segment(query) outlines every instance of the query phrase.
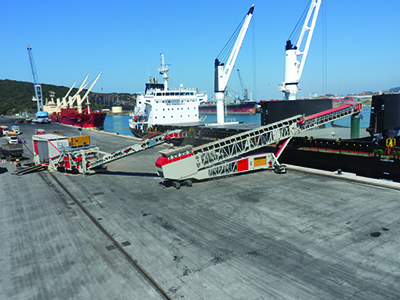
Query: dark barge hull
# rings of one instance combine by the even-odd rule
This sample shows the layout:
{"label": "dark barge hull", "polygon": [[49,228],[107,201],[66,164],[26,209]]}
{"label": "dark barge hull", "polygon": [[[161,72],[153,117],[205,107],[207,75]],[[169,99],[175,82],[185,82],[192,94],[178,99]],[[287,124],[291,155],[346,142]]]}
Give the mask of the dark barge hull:
{"label": "dark barge hull", "polygon": [[[400,138],[399,134],[400,126],[400,94],[388,94],[372,96],[370,125],[367,129],[371,137],[356,139],[340,140],[329,138],[312,138],[296,137],[292,139],[280,158],[280,162],[289,164],[331,171],[335,171],[339,169],[345,172],[355,173],[356,175],[389,180],[400,182]],[[264,112],[264,116],[262,116],[262,122],[271,122],[271,114]],[[283,108],[290,109],[289,104],[282,104]],[[372,140],[375,135],[379,136],[378,140]],[[279,102],[273,105],[279,106]],[[294,110],[290,112],[295,114]]]}
{"label": "dark barge hull", "polygon": [[[372,178],[385,179],[400,182],[400,164],[399,153],[395,147],[387,147],[385,140],[380,141],[379,146],[371,141],[373,139],[341,140],[341,141],[325,139],[309,139],[302,137],[294,137],[291,141],[281,156],[279,160],[282,163],[330,171],[335,171],[340,170],[358,175]],[[392,139],[392,144],[400,144],[400,137]]]}

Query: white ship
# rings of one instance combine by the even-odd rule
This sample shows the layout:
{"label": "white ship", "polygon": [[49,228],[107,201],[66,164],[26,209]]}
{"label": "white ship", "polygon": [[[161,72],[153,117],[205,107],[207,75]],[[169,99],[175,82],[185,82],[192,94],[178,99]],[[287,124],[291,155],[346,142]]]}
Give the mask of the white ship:
{"label": "white ship", "polygon": [[199,125],[203,123],[199,116],[199,106],[201,102],[206,102],[208,98],[206,92],[200,92],[196,89],[184,88],[181,84],[179,89],[170,89],[168,86],[168,80],[170,76],[168,75],[169,67],[164,62],[164,56],[161,52],[161,57],[162,63],[159,71],[163,76],[164,83],[159,84],[156,77],[150,77],[150,83],[146,83],[144,95],[139,95],[136,101],[136,105],[129,118],[129,128],[134,136],[141,138],[157,130],[160,126],[164,128],[169,125],[188,127]]}

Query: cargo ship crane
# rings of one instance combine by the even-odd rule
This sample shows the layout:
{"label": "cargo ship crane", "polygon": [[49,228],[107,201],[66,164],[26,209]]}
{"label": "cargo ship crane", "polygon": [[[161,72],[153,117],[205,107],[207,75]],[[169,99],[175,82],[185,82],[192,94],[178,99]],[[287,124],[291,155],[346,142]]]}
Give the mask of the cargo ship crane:
{"label": "cargo ship crane", "polygon": [[66,100],[68,97],[70,93],[74,87],[77,82],[75,80],[75,82],[70,88],[66,95],[62,98],[61,105],[63,108],[67,108],[68,106],[67,100]]}
{"label": "cargo ship crane", "polygon": [[82,104],[87,98],[87,105],[89,110],[89,102],[88,95],[91,90],[96,83],[100,76],[101,76],[102,72],[100,72],[89,88],[86,92],[83,98],[81,99],[79,94],[78,93],[78,98],[77,103],[78,113],[82,113]]}
{"label": "cargo ship crane", "polygon": [[215,60],[215,79],[214,86],[215,96],[217,104],[217,120],[218,124],[224,124],[224,108],[225,92],[228,80],[233,69],[238,54],[249,25],[250,21],[252,17],[254,8],[254,4],[253,4],[245,17],[241,28],[229,57],[226,63],[221,62],[219,58],[224,51],[227,46],[226,45]]}
{"label": "cargo ship crane", "polygon": [[37,102],[37,112],[42,112],[43,110],[43,102],[41,85],[38,82],[37,74],[33,58],[32,49],[29,45],[27,47],[29,58],[33,76],[33,81],[35,93],[35,97]]}
{"label": "cargo ship crane", "polygon": [[69,97],[68,104],[69,108],[73,108],[74,103],[75,101],[78,97],[80,93],[88,84],[86,81],[89,76],[89,74],[87,74],[87,75],[83,81],[80,87],[73,97]]}
{"label": "cargo ship crane", "polygon": [[250,100],[248,98],[248,92],[246,88],[244,88],[244,87],[240,73],[239,69],[237,69],[238,73],[239,80],[240,84],[243,94],[242,94],[244,98],[245,102],[246,101]]}
{"label": "cargo ship crane", "polygon": [[[284,94],[286,100],[296,100],[297,94],[299,90],[298,85],[300,81],[303,70],[316,23],[320,7],[322,0],[312,0],[309,8],[298,40],[295,46],[293,45],[291,39],[287,40],[285,50],[285,78],[283,83],[280,87],[280,89]],[[304,48],[303,47],[302,43],[306,33],[308,33]],[[301,61],[297,60],[301,56]]]}

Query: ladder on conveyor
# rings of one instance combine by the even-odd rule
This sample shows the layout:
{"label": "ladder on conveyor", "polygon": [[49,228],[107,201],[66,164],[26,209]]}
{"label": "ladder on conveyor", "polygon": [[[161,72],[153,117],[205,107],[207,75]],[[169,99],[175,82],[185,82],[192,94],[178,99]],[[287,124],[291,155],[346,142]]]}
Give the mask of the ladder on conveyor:
{"label": "ladder on conveyor", "polygon": [[[187,146],[180,149],[173,149],[169,151],[161,151],[162,156],[157,160],[156,165],[157,173],[166,180],[177,181],[188,181],[191,185],[191,179],[197,180],[230,175],[236,173],[260,169],[273,168],[277,171],[286,171],[279,169],[280,165],[277,160],[291,138],[295,135],[303,131],[309,130],[347,116],[359,113],[362,109],[362,104],[348,104],[306,117],[299,115],[277,122],[206,144],[192,149],[193,148]],[[276,149],[271,153],[265,153],[261,155],[244,156],[249,153],[261,148],[273,144],[277,144],[280,148]]]}
{"label": "ladder on conveyor", "polygon": [[166,133],[152,137],[147,138],[140,143],[132,145],[120,150],[118,150],[110,154],[91,162],[87,168],[86,173],[92,173],[95,169],[100,167],[108,163],[125,157],[139,152],[154,147],[163,143],[179,131],[171,131],[173,132]]}

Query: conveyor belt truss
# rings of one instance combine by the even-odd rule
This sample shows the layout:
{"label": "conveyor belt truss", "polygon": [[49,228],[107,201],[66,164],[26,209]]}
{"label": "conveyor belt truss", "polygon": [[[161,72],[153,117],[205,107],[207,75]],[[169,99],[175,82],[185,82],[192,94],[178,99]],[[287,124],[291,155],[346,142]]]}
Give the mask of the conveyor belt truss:
{"label": "conveyor belt truss", "polygon": [[300,132],[298,124],[299,121],[303,120],[303,117],[299,115],[276,123],[270,124],[260,128],[242,133],[217,141],[193,149],[193,153],[196,158],[198,168],[205,168],[250,152],[265,146],[273,144],[281,140],[289,138]]}
{"label": "conveyor belt truss", "polygon": [[99,159],[95,161],[90,163],[89,167],[87,168],[89,172],[106,164],[133,154],[143,151],[161,144],[165,142],[169,138],[167,137],[176,133],[176,131],[167,133],[148,138],[144,140],[140,143],[132,145],[120,150],[114,152]]}
{"label": "conveyor belt truss", "polygon": [[[348,104],[307,117],[299,115],[271,124],[204,145],[191,149],[185,148],[181,151],[177,150],[171,151],[164,151],[161,157],[157,160],[156,165],[158,174],[166,180],[203,179],[227,175],[240,171],[241,169],[238,164],[245,159],[244,156],[260,148],[286,140],[303,131],[312,129],[322,125],[347,116],[358,113],[362,110],[362,104]],[[251,159],[262,159],[265,161],[264,168],[279,165],[277,158],[274,153],[267,153],[262,156],[253,157],[249,156],[248,167],[242,170],[248,171],[256,168],[257,163]]]}
{"label": "conveyor belt truss", "polygon": [[[59,146],[60,154],[50,159],[46,166],[50,170],[56,170],[70,172],[75,172],[84,174],[92,174],[106,170],[103,165],[125,157],[151,148],[164,143],[174,136],[180,136],[180,130],[176,131],[173,131],[159,135],[158,134],[144,140],[139,143],[131,145],[123,149],[118,150],[101,158],[99,149],[93,145],[87,145],[80,147],[63,147]],[[41,166],[45,164],[40,164]]]}

